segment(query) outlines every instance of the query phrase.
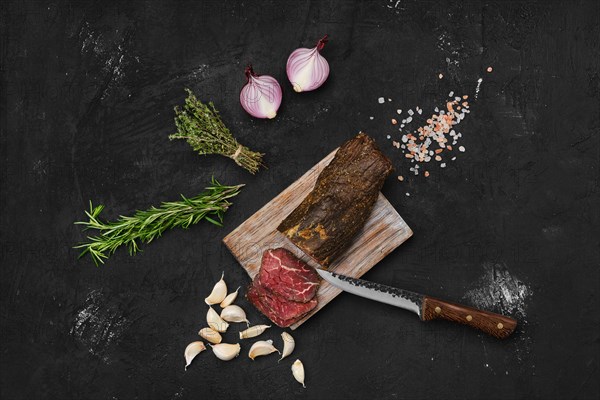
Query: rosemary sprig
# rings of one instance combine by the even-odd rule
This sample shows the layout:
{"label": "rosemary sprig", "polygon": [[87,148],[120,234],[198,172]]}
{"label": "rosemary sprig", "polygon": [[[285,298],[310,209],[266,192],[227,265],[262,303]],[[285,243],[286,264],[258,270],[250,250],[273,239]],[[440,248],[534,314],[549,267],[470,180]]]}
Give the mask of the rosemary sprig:
{"label": "rosemary sprig", "polygon": [[261,153],[252,151],[246,147],[238,143],[221,119],[219,113],[211,101],[207,105],[198,100],[190,90],[186,89],[188,96],[183,107],[175,107],[175,122],[177,129],[177,133],[170,135],[168,139],[185,139],[193,149],[202,155],[211,154],[220,154],[233,159],[239,165],[254,175],[261,166],[264,167]]}
{"label": "rosemary sprig", "polygon": [[75,224],[85,226],[84,230],[95,229],[100,233],[96,236],[87,236],[88,242],[77,245],[74,249],[83,249],[79,258],[89,253],[96,265],[101,264],[122,245],[128,246],[130,256],[140,251],[138,243],[149,243],[156,238],[161,236],[164,231],[177,227],[186,228],[204,219],[220,227],[223,220],[223,215],[232,204],[228,200],[238,194],[243,185],[229,186],[222,185],[213,178],[210,186],[202,193],[195,197],[187,198],[181,194],[182,200],[170,202],[163,202],[159,208],[153,207],[144,211],[136,211],[133,216],[120,216],[115,222],[103,222],[99,220],[99,216],[103,209],[104,205],[94,206],[90,200],[90,210],[85,212],[90,221],[75,222]]}

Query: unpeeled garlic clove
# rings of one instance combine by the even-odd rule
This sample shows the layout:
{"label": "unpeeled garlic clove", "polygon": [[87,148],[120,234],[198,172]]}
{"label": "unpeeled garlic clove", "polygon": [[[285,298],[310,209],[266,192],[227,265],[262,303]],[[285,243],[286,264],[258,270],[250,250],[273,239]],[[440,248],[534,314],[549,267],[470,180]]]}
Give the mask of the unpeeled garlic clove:
{"label": "unpeeled garlic clove", "polygon": [[235,292],[233,292],[227,295],[224,300],[220,303],[220,307],[223,308],[224,308],[232,304],[234,304],[233,303],[237,297],[240,287],[238,287]]}
{"label": "unpeeled garlic clove", "polygon": [[209,306],[209,309],[207,313],[207,322],[209,327],[218,332],[226,332],[227,328],[228,328],[229,324],[222,319],[219,315],[213,308]]}
{"label": "unpeeled garlic clove", "polygon": [[266,341],[258,341],[254,343],[251,347],[249,351],[249,356],[253,361],[256,357],[270,354],[274,352],[280,352],[273,345],[273,340],[268,340]]}
{"label": "unpeeled garlic clove", "polygon": [[286,332],[282,332],[281,336],[284,344],[283,351],[280,359],[278,362],[282,360],[286,357],[290,355],[293,351],[295,347],[295,341],[293,337],[288,333]]}
{"label": "unpeeled garlic clove", "polygon": [[298,358],[292,365],[291,369],[294,377],[298,382],[302,384],[305,389],[306,387],[304,381],[305,377],[304,368],[302,363]]}
{"label": "unpeeled garlic clove", "polygon": [[227,287],[225,282],[223,278],[224,276],[224,271],[221,278],[214,286],[209,296],[205,300],[206,305],[212,305],[221,303],[225,298],[227,294]]}
{"label": "unpeeled garlic clove", "polygon": [[196,341],[191,343],[185,348],[184,355],[186,361],[185,370],[187,370],[187,368],[191,363],[196,356],[203,351],[207,349],[206,348],[203,342],[199,341]]}
{"label": "unpeeled garlic clove", "polygon": [[243,309],[236,305],[230,305],[226,307],[221,311],[220,318],[225,321],[238,323],[241,322],[246,322],[249,326],[249,321],[247,320],[246,315]]}
{"label": "unpeeled garlic clove", "polygon": [[264,331],[272,326],[268,325],[255,325],[239,333],[240,339],[244,339],[251,338],[258,336],[264,332]]}
{"label": "unpeeled garlic clove", "polygon": [[209,345],[211,346],[216,357],[224,361],[228,361],[238,356],[242,347],[238,344],[219,343],[221,344]]}
{"label": "unpeeled garlic clove", "polygon": [[198,333],[201,337],[213,344],[217,344],[221,343],[222,339],[221,335],[216,331],[209,327],[205,327],[207,328],[202,328]]}

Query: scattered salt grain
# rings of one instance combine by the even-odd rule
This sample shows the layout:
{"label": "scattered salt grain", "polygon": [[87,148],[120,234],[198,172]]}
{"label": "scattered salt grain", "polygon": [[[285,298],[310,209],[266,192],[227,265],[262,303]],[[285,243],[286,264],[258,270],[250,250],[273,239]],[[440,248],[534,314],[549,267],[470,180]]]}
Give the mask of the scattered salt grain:
{"label": "scattered salt grain", "polygon": [[387,138],[388,140],[392,138],[391,137],[390,135],[387,135]]}
{"label": "scattered salt grain", "polygon": [[[446,101],[445,110],[440,110],[436,107],[435,112],[431,117],[427,119],[425,124],[412,132],[403,134],[401,138],[402,145],[399,147],[395,144],[394,147],[402,149],[405,157],[409,159],[415,166],[409,170],[415,175],[419,175],[419,164],[424,162],[427,163],[433,160],[440,163],[441,168],[445,168],[446,164],[442,156],[442,152],[447,151],[452,151],[455,144],[462,135],[454,129],[464,118],[469,109],[469,104],[465,101],[464,96],[459,97],[450,92],[449,96],[451,99]],[[413,121],[414,112],[411,108],[408,112],[409,117],[403,120],[401,128]],[[421,110],[418,106],[414,108],[419,112]],[[424,175],[428,177],[430,173],[427,171]]]}
{"label": "scattered salt grain", "polygon": [[438,77],[440,80],[443,79],[443,75],[441,72],[438,76]]}
{"label": "scattered salt grain", "polygon": [[477,99],[479,91],[480,91],[480,87],[483,80],[482,78],[479,78],[477,82],[477,84],[475,92],[475,98]]}
{"label": "scattered salt grain", "polygon": [[386,100],[382,97],[381,96],[378,100],[379,104],[383,104],[385,101]]}
{"label": "scattered salt grain", "polygon": [[372,116],[368,117],[371,119],[369,120],[374,120],[374,117]]}
{"label": "scattered salt grain", "polygon": [[393,100],[390,98],[388,98],[388,102],[391,102]]}
{"label": "scattered salt grain", "polygon": [[407,191],[406,196],[410,196],[410,192],[409,194]]}
{"label": "scattered salt grain", "polygon": [[[446,168],[448,160],[455,161],[457,157],[450,154],[454,149],[455,145],[460,152],[465,152],[464,146],[458,146],[457,143],[462,136],[457,127],[470,111],[470,105],[467,101],[469,95],[455,96],[454,91],[450,91],[443,107],[436,107],[430,117],[425,117],[423,125],[416,129],[404,128],[413,121],[414,115],[423,115],[423,110],[419,105],[407,110],[408,116],[404,119],[390,118],[392,125],[400,125],[398,129],[402,138],[398,141],[392,141],[392,146],[401,150],[405,158],[410,160],[413,167],[409,169],[411,175],[419,175],[420,165],[434,161],[439,163],[440,168]],[[424,168],[420,170],[425,177],[430,177],[431,173]],[[475,96],[476,97],[483,79],[479,78]],[[397,108],[396,112],[399,116],[403,110]],[[398,176],[398,181],[404,181],[404,176]],[[385,98],[379,98],[380,103],[384,102]],[[410,197],[410,192],[405,194]],[[443,75],[439,74],[441,80]]]}
{"label": "scattered salt grain", "polygon": [[490,65],[487,69],[487,72],[490,73],[494,70],[493,69]]}

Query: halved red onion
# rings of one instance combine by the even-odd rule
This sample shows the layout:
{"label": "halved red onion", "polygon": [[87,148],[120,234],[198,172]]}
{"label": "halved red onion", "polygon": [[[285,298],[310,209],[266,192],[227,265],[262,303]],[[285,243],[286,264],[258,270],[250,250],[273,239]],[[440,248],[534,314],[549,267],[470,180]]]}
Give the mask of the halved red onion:
{"label": "halved red onion", "polygon": [[267,75],[257,75],[253,70],[251,65],[248,65],[245,70],[245,74],[247,78],[247,82],[240,92],[240,102],[245,111],[254,117],[259,118],[266,118],[271,119],[275,117],[280,106],[282,98],[282,91],[280,86],[276,79]]}
{"label": "halved red onion", "polygon": [[328,40],[328,34],[321,38],[313,49],[304,48],[299,48],[292,52],[287,61],[286,69],[288,78],[296,92],[312,91],[320,87],[328,78],[330,69],[327,61],[320,53]]}

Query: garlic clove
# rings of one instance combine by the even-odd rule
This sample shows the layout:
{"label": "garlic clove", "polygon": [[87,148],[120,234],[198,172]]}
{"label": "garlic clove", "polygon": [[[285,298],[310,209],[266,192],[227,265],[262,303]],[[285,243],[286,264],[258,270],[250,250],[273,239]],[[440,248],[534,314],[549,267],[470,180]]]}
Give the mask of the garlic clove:
{"label": "garlic clove", "polygon": [[224,276],[224,271],[221,278],[214,286],[210,295],[205,299],[205,304],[210,305],[218,304],[224,300],[227,294],[227,287],[225,282],[223,278]]}
{"label": "garlic clove", "polygon": [[282,332],[281,336],[284,344],[283,351],[281,357],[278,361],[278,362],[282,360],[286,357],[290,355],[293,351],[295,347],[295,341],[293,337],[288,333],[286,332]]}
{"label": "garlic clove", "polygon": [[298,358],[292,365],[291,369],[294,377],[298,382],[302,384],[305,389],[306,387],[304,382],[305,378],[304,368],[302,363]]}
{"label": "garlic clove", "polygon": [[196,356],[203,351],[207,349],[206,348],[203,342],[199,341],[194,341],[187,346],[184,352],[184,356],[186,361],[185,370],[187,370],[187,368],[191,363]]}
{"label": "garlic clove", "polygon": [[238,287],[235,292],[233,292],[227,295],[224,300],[220,303],[220,307],[223,308],[233,304],[233,303],[237,297],[240,287]]}
{"label": "garlic clove", "polygon": [[221,335],[216,331],[209,327],[205,327],[207,328],[202,328],[198,333],[201,337],[213,344],[217,344],[221,343],[222,339]]}
{"label": "garlic clove", "polygon": [[244,339],[251,338],[258,336],[264,332],[264,331],[272,326],[268,325],[255,325],[239,333],[240,339]]}
{"label": "garlic clove", "polygon": [[249,322],[246,317],[244,310],[240,307],[236,305],[231,305],[224,308],[221,312],[220,318],[225,321],[237,323],[242,322],[246,322],[249,327]]}
{"label": "garlic clove", "polygon": [[273,340],[268,340],[266,341],[258,341],[254,343],[251,347],[249,351],[249,356],[253,361],[256,357],[270,354],[274,352],[280,352],[273,345]]}
{"label": "garlic clove", "polygon": [[218,332],[222,333],[226,331],[229,326],[229,324],[221,318],[217,312],[211,307],[209,305],[209,310],[208,310],[206,319],[209,327]]}
{"label": "garlic clove", "polygon": [[219,343],[221,344],[209,345],[211,346],[216,357],[224,361],[228,361],[238,356],[242,347],[238,344]]}

